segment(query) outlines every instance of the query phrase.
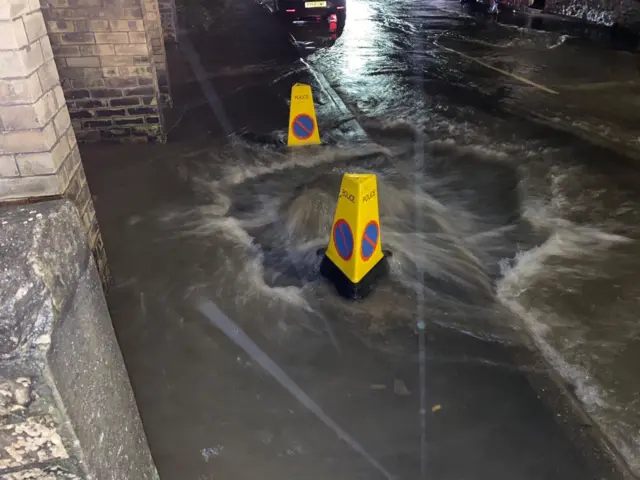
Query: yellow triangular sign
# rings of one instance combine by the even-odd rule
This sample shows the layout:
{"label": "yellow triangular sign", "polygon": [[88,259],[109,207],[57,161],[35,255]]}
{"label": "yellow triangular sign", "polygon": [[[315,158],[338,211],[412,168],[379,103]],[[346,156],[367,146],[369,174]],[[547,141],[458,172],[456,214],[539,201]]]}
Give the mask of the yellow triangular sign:
{"label": "yellow triangular sign", "polygon": [[293,146],[316,145],[321,144],[317,123],[311,87],[305,84],[296,84],[292,87],[291,96],[288,137],[288,146]]}
{"label": "yellow triangular sign", "polygon": [[351,298],[361,298],[369,292],[378,278],[387,271],[388,266],[382,250],[378,200],[378,192],[376,176],[371,174],[344,174],[342,181],[328,247],[320,268],[321,273],[335,284],[340,293]]}

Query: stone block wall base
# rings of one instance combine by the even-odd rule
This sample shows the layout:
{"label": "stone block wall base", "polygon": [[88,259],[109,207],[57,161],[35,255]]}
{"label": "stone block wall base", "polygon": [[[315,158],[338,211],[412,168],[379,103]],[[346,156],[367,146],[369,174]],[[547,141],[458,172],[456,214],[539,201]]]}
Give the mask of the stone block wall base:
{"label": "stone block wall base", "polygon": [[[107,260],[106,252],[101,234],[98,236],[91,246],[91,252],[97,268],[104,294],[106,295],[113,283],[113,279]],[[96,225],[97,227],[97,220]]]}
{"label": "stone block wall base", "polygon": [[173,104],[171,95],[169,94],[160,94],[160,101],[163,108],[172,108]]}
{"label": "stone block wall base", "polygon": [[163,35],[165,42],[169,41],[174,42],[178,42],[177,33],[178,27],[176,3],[175,0],[158,0],[159,8],[162,24]]}
{"label": "stone block wall base", "polygon": [[142,130],[137,130],[130,128],[122,128],[124,129],[100,130],[78,130],[76,134],[79,143],[93,143],[98,142],[121,143],[166,143],[166,135],[163,133],[152,133]]}
{"label": "stone block wall base", "polygon": [[[89,247],[96,265],[103,291],[106,295],[113,283],[113,279],[111,273],[108,263],[105,248],[92,204],[88,213],[83,219],[83,223],[87,219],[90,223],[89,228],[86,227],[87,236]],[[56,196],[27,198],[4,203],[3,207],[15,207],[33,205],[40,203],[61,200],[66,197],[57,195]],[[67,192],[67,198],[76,201],[70,196],[71,192]]]}
{"label": "stone block wall base", "polygon": [[8,480],[75,480],[104,479],[159,480],[152,460],[122,356],[119,349],[94,261],[84,237],[85,227],[74,203],[66,199],[20,206],[13,205],[0,208],[0,222],[3,227],[0,250],[7,253],[0,258],[0,421],[0,478]]}
{"label": "stone block wall base", "polygon": [[168,64],[164,70],[158,73],[159,103],[162,108],[170,108],[172,105],[172,98],[170,88]]}

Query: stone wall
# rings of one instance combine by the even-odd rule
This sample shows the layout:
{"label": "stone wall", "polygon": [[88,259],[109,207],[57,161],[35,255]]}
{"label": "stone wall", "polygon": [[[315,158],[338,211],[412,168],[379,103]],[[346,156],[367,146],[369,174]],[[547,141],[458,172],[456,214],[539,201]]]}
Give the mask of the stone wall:
{"label": "stone wall", "polygon": [[[542,10],[546,13],[580,19],[590,24],[606,26],[616,26],[640,34],[640,0],[537,0],[535,3],[545,6]],[[505,4],[526,7],[534,3],[532,0],[503,0]]]}
{"label": "stone wall", "polygon": [[615,25],[621,26],[640,33],[640,1],[636,0],[546,0],[545,11],[552,13],[569,16],[577,18],[581,18],[591,23],[610,26]]}
{"label": "stone wall", "polygon": [[159,7],[159,0],[141,0],[144,14],[144,19],[150,41],[150,46],[158,83],[160,104],[164,107],[170,107],[172,103],[170,94],[168,69],[163,32]]}
{"label": "stone wall", "polygon": [[80,154],[54,61],[54,57],[44,23],[38,0],[1,0],[0,5],[0,113],[0,202],[27,202],[49,197],[67,197],[75,203],[82,219],[89,242],[106,288],[110,280],[105,253],[91,197],[80,158]]}
{"label": "stone wall", "polygon": [[165,41],[169,40],[170,41],[177,42],[178,38],[177,32],[178,28],[177,13],[175,0],[158,0]]}
{"label": "stone wall", "polygon": [[94,261],[83,236],[83,226],[75,207],[70,201],[55,200],[32,205],[0,207],[0,250],[6,254],[0,257],[0,445],[0,478],[10,480],[43,479],[86,479],[159,480],[152,460],[124,363],[118,346]]}
{"label": "stone wall", "polygon": [[158,0],[75,0],[43,0],[44,15],[60,76],[76,135],[80,141],[113,140],[153,141],[164,140],[160,93],[156,65],[163,62],[164,49],[154,57],[153,51],[154,35],[159,35],[153,19],[160,14],[148,5]]}

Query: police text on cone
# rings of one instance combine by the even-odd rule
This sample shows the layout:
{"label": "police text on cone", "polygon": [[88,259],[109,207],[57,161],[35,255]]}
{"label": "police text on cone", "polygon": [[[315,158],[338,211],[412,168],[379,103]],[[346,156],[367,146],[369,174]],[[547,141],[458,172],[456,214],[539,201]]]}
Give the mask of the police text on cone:
{"label": "police text on cone", "polygon": [[317,123],[311,87],[305,84],[296,84],[292,87],[291,96],[288,137],[288,146],[317,145],[321,143]]}
{"label": "police text on cone", "polygon": [[326,254],[327,258],[354,284],[360,283],[363,279],[383,258],[378,206],[378,193],[376,176],[371,174],[344,174],[342,181],[331,236]]}

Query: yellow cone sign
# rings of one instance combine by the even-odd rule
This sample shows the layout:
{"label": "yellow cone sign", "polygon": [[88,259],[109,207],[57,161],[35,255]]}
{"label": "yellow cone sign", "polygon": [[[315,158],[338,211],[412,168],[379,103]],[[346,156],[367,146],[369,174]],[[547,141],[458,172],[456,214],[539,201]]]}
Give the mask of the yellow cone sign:
{"label": "yellow cone sign", "polygon": [[344,174],[342,181],[328,247],[320,269],[322,274],[331,280],[336,286],[341,294],[353,298],[361,298],[371,290],[374,280],[382,273],[386,271],[386,264],[381,245],[381,234],[378,205],[378,192],[376,176],[371,174]]}
{"label": "yellow cone sign", "polygon": [[311,87],[305,84],[296,84],[292,87],[291,96],[288,137],[288,146],[293,146],[316,145],[321,144],[315,111]]}

